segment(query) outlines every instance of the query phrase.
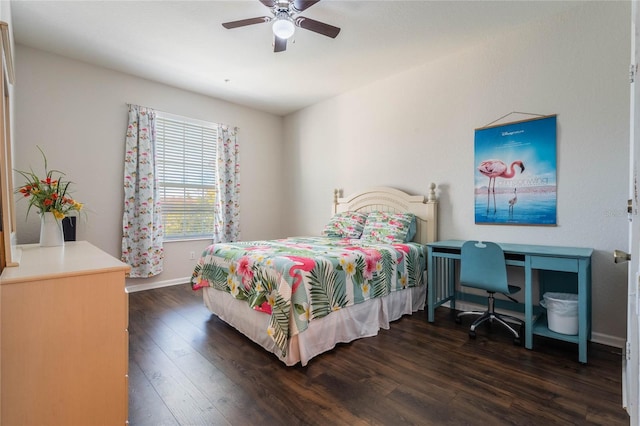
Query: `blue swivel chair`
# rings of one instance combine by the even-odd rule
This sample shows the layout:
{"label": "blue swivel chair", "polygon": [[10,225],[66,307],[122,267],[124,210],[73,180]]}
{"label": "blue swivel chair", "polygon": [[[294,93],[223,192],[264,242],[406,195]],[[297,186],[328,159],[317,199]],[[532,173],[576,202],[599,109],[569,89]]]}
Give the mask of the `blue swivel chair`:
{"label": "blue swivel chair", "polygon": [[[488,294],[488,310],[483,312],[477,311],[460,312],[455,319],[457,323],[461,323],[461,317],[468,315],[480,315],[472,324],[469,331],[469,337],[476,338],[476,327],[488,320],[492,323],[497,322],[506,327],[514,337],[514,344],[521,345],[521,336],[524,329],[523,321],[513,316],[496,313],[494,307],[495,303],[494,294],[501,293],[515,301],[510,295],[519,291],[520,287],[509,285],[507,281],[507,270],[504,252],[498,244],[490,242],[466,241],[461,247],[460,276],[460,282],[462,286],[486,290]],[[519,327],[519,332],[514,326]]]}

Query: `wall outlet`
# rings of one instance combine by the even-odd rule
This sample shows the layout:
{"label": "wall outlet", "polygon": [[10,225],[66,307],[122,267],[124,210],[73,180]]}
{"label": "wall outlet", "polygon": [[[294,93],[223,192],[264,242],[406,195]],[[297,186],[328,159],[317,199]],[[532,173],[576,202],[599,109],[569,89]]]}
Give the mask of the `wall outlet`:
{"label": "wall outlet", "polygon": [[195,260],[195,253],[196,252],[192,251],[190,253],[190,260]]}

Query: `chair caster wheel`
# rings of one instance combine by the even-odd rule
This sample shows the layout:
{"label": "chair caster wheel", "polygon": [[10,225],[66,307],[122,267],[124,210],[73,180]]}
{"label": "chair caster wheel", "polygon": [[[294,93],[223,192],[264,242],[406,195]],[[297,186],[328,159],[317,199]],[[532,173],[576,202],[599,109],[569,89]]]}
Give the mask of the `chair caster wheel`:
{"label": "chair caster wheel", "polygon": [[456,324],[461,324],[461,322],[462,322],[460,317],[456,316],[455,321]]}
{"label": "chair caster wheel", "polygon": [[514,338],[514,341],[513,342],[515,346],[521,346],[521,342],[520,338]]}
{"label": "chair caster wheel", "polygon": [[474,331],[469,331],[469,333],[468,333],[470,338],[473,339],[477,338],[476,337],[476,332]]}

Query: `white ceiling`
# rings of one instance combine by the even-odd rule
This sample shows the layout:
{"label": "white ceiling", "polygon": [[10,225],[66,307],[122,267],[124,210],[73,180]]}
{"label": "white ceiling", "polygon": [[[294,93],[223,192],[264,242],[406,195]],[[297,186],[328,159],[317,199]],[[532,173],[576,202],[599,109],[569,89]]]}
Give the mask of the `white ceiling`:
{"label": "white ceiling", "polygon": [[257,0],[205,1],[55,1],[12,0],[11,5],[15,42],[86,62],[277,114],[284,115],[333,96],[439,58],[450,53],[485,41],[496,34],[531,21],[543,19],[577,5],[579,1],[418,1],[397,1],[323,0],[300,14],[341,28],[340,34],[334,39],[298,28],[286,51],[273,54],[271,26],[267,23],[228,30],[222,27],[223,22],[269,15],[269,10]]}

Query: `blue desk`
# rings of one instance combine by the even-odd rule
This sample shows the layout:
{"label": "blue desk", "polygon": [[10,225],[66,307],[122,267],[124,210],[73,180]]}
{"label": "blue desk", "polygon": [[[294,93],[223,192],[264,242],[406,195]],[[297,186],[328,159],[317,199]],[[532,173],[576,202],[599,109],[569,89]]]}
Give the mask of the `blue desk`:
{"label": "blue desk", "polygon": [[[525,348],[533,349],[533,335],[540,335],[578,344],[580,363],[587,363],[587,342],[591,337],[591,257],[594,249],[586,248],[498,243],[504,249],[507,265],[523,267],[525,280],[524,293],[524,307],[515,306],[516,310],[524,310],[525,332]],[[434,322],[434,309],[444,303],[450,302],[450,307],[454,310],[456,297],[464,297],[464,293],[456,292],[455,286],[456,278],[456,260],[460,260],[460,250],[464,240],[447,240],[427,244],[428,291],[427,296],[428,318],[429,322]],[[549,330],[544,309],[539,307],[539,302],[545,291],[578,293],[578,335],[565,335]],[[534,296],[532,283],[534,270],[538,270],[539,293]],[[510,302],[504,302],[505,306]]]}

